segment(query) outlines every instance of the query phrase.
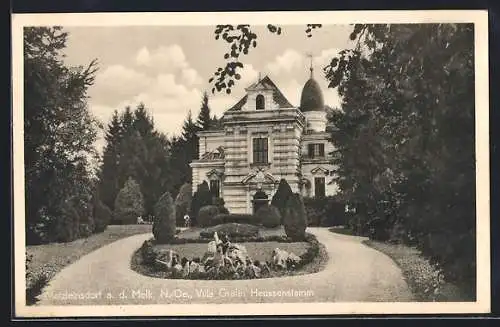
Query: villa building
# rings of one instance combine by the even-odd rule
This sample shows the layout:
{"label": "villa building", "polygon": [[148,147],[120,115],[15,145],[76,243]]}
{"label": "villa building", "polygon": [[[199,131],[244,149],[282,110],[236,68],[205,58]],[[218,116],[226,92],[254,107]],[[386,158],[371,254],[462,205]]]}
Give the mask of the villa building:
{"label": "villa building", "polygon": [[269,77],[262,78],[246,88],[246,95],[232,107],[225,112],[222,118],[222,129],[199,132],[199,159],[191,162],[193,194],[199,184],[206,180],[213,195],[223,197],[229,211],[235,213],[253,213],[256,207],[255,193],[260,190],[258,197],[266,196],[270,200],[276,191],[281,178],[285,178],[294,192],[299,192],[305,197],[332,196],[339,190],[332,178],[336,168],[331,164],[329,156],[334,147],[328,140],[326,109],[321,88],[313,76],[313,68],[310,77],[303,88],[299,107],[293,106]]}

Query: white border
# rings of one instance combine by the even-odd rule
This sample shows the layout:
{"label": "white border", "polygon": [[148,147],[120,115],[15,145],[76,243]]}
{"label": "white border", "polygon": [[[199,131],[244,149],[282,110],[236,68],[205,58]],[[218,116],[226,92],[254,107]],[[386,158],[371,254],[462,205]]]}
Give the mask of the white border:
{"label": "white border", "polygon": [[[288,315],[337,314],[405,314],[470,313],[490,313],[490,239],[489,186],[489,120],[488,69],[488,13],[484,10],[444,10],[424,11],[411,11],[271,12],[165,13],[28,14],[13,14],[12,19],[13,127],[14,229],[15,237],[14,257],[16,281],[15,285],[15,313],[16,317],[129,316],[162,316],[166,314],[174,316],[227,315]],[[25,306],[25,299],[24,167],[23,110],[23,27],[47,25],[76,26],[99,26],[214,25],[224,23],[244,23],[262,25],[262,21],[285,25],[296,25],[312,23],[333,24],[374,23],[475,23],[476,128],[477,246],[477,301],[465,303],[303,303],[196,305],[183,305],[77,306]]]}

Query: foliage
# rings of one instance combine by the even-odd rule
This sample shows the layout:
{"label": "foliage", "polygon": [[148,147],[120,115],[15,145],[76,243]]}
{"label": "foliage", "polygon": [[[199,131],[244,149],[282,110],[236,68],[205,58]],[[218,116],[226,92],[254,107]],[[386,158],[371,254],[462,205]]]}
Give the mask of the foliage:
{"label": "foliage", "polygon": [[293,193],[288,199],[284,211],[283,219],[283,223],[285,230],[287,236],[294,240],[303,240],[305,236],[305,232],[307,225],[307,218],[304,204],[301,196],[297,193]]}
{"label": "foliage", "polygon": [[[93,145],[97,137],[98,122],[91,114],[87,106],[87,90],[93,84],[96,71],[96,61],[92,61],[87,67],[69,67],[64,62],[62,52],[66,46],[68,34],[59,27],[26,27],[24,31],[24,145],[26,202],[26,244],[35,244],[65,239],[70,240],[79,236],[79,226],[72,227],[67,224],[79,223],[78,219],[68,218],[75,215],[69,214],[68,208],[63,208],[67,200],[71,198],[76,211],[84,211],[83,207],[88,205],[91,197],[92,182],[91,160],[97,156]],[[64,236],[56,234],[62,230],[66,231]]]}
{"label": "foliage", "polygon": [[279,226],[281,221],[281,215],[279,211],[275,206],[271,205],[262,205],[257,211],[255,215],[262,224],[265,227],[269,228],[273,228]]}
{"label": "foliage", "polygon": [[115,205],[114,218],[115,222],[121,224],[135,224],[137,220],[137,217],[144,215],[144,203],[142,194],[139,186],[136,181],[131,178],[129,178],[122,189],[119,192],[115,201]]}
{"label": "foliage", "polygon": [[175,203],[176,221],[177,226],[184,226],[184,217],[186,214],[190,214],[191,205],[192,201],[192,187],[190,183],[186,183],[182,185],[182,186],[177,195],[175,199]]}
{"label": "foliage", "polygon": [[353,203],[359,203],[355,217],[358,228],[375,218],[384,226],[374,234],[387,238],[387,234],[397,224],[401,225],[408,240],[415,243],[431,261],[441,264],[446,277],[463,285],[471,294],[475,294],[475,154],[474,89],[474,30],[472,24],[444,24],[402,25],[355,25],[351,38],[359,44],[358,48],[340,53],[324,71],[332,88],[337,86],[343,101],[341,110],[332,115],[331,121],[337,128],[332,131],[332,138],[337,150],[334,154],[338,170],[338,182],[346,198]]}
{"label": "foliage", "polygon": [[216,217],[219,213],[217,206],[211,205],[207,205],[200,208],[197,218],[198,225],[201,227],[205,227],[212,226],[219,224],[220,222],[216,220]]}
{"label": "foliage", "polygon": [[103,232],[112,220],[112,211],[101,201],[100,194],[98,190],[96,190],[93,195],[93,211],[92,215],[94,219],[95,224],[94,231],[97,233]]}
{"label": "foliage", "polygon": [[197,219],[200,208],[204,206],[211,205],[212,203],[212,197],[209,189],[208,182],[204,181],[198,185],[197,190],[194,194],[192,199],[191,208],[191,217],[194,225],[198,224],[197,223]]}
{"label": "foliage", "polygon": [[257,216],[250,214],[219,214],[215,219],[215,220],[225,224],[230,223],[249,224],[254,225],[258,225],[260,221],[259,220]]}
{"label": "foliage", "polygon": [[133,110],[127,106],[121,113],[115,111],[107,128],[105,136],[106,144],[104,149],[103,158],[99,173],[99,188],[104,203],[114,210],[114,202],[119,191],[123,186],[126,180],[131,177],[139,183],[144,199],[145,214],[149,216],[153,214],[155,203],[165,190],[171,183],[171,174],[169,162],[169,143],[165,136],[157,131],[146,107],[141,103]]}
{"label": "foliage", "polygon": [[155,238],[158,243],[166,243],[170,240],[175,237],[176,233],[176,218],[175,207],[172,199],[169,193],[165,192],[160,198],[155,206],[155,217],[153,225],[153,234]]}
{"label": "foliage", "polygon": [[229,210],[225,207],[225,202],[223,198],[217,197],[213,199],[213,205],[217,206],[218,209],[220,214],[229,214]]}
{"label": "foliage", "polygon": [[[209,83],[213,83],[212,93],[224,91],[229,94],[237,81],[241,79],[241,70],[245,65],[240,61],[241,57],[250,53],[251,49],[256,48],[258,35],[253,31],[250,25],[246,24],[238,25],[217,25],[214,31],[215,39],[225,41],[231,48],[223,55],[226,62],[225,67],[220,67],[214,72],[213,76],[209,79]],[[271,34],[282,35],[282,28],[277,25],[267,24],[267,29]],[[308,37],[312,37],[312,30],[321,27],[321,24],[307,24],[305,31]]]}
{"label": "foliage", "polygon": [[280,212],[282,219],[284,218],[284,210],[286,206],[286,204],[289,198],[293,193],[290,186],[286,180],[285,179],[281,179],[279,183],[278,188],[272,199],[271,204],[272,205],[277,208]]}
{"label": "foliage", "polygon": [[225,235],[229,236],[231,240],[236,237],[256,237],[259,232],[259,228],[255,225],[235,223],[223,223],[225,224],[220,224],[212,227],[206,228],[200,232],[200,237],[205,238],[212,238],[216,231],[219,235]]}
{"label": "foliage", "polygon": [[305,198],[303,199],[308,219],[308,226],[319,226],[326,227],[346,224],[347,216],[345,212],[345,204],[336,197],[315,197],[313,198]]}

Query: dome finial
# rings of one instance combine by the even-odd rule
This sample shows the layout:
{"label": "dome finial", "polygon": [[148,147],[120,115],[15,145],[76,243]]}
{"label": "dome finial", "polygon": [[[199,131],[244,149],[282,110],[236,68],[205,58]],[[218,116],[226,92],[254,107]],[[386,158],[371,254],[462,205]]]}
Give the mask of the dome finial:
{"label": "dome finial", "polygon": [[311,58],[310,59],[310,69],[309,67],[310,73],[310,77],[312,80],[313,76],[313,57],[312,53],[307,53],[307,57]]}

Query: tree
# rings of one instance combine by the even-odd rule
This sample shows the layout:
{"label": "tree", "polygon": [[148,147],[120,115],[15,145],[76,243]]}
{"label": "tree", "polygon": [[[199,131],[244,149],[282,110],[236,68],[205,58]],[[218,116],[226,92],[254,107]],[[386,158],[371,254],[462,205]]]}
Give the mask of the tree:
{"label": "tree", "polygon": [[210,109],[208,103],[208,94],[205,92],[202,99],[202,103],[198,117],[196,124],[198,125],[201,130],[205,131],[211,129],[213,121],[212,120]]}
{"label": "tree", "polygon": [[[78,206],[83,205],[91,196],[92,173],[89,163],[91,158],[96,155],[94,144],[99,126],[98,122],[91,114],[87,106],[87,90],[93,84],[97,65],[95,59],[86,67],[67,67],[62,59],[62,51],[66,46],[68,34],[59,27],[26,27],[24,31],[24,142],[26,202],[26,244],[33,244],[52,241],[59,238],[56,232],[63,219],[65,223],[78,224],[77,220],[66,221],[66,215],[70,211],[65,203],[71,199]],[[78,233],[69,233],[65,240],[78,237]],[[83,208],[73,208],[77,211]]]}
{"label": "tree", "polygon": [[176,218],[175,207],[172,198],[168,192],[167,192],[162,195],[158,201],[155,206],[155,217],[153,225],[153,233],[155,240],[159,243],[166,243],[170,241],[175,237],[176,233]]}
{"label": "tree", "polygon": [[190,110],[183,125],[182,134],[180,138],[174,138],[171,143],[172,143],[170,162],[170,164],[173,174],[177,178],[173,182],[172,186],[176,194],[184,182],[185,183],[191,183],[191,170],[189,165],[193,160],[198,158],[198,138],[197,134],[200,130],[200,129],[193,120],[191,112]]}
{"label": "tree", "polygon": [[115,222],[122,224],[135,224],[138,217],[144,215],[144,203],[142,194],[139,186],[137,182],[133,179],[129,178],[122,189],[118,193],[115,203],[115,210],[113,216]]}
{"label": "tree", "polygon": [[184,216],[189,213],[191,208],[192,198],[192,185],[188,183],[184,183],[181,187],[177,196],[175,200],[176,214],[176,223],[180,226],[184,226]]}
{"label": "tree", "polygon": [[294,193],[288,197],[285,209],[284,207],[283,222],[284,228],[287,236],[296,241],[300,241],[304,240],[305,236],[305,232],[307,225],[307,216],[304,205],[302,197],[298,193]]}
{"label": "tree", "polygon": [[123,136],[123,130],[120,118],[117,110],[115,110],[107,128],[105,136],[106,145],[103,152],[102,161],[99,173],[99,195],[101,193],[102,201],[109,209],[114,209],[114,202],[119,191],[120,187],[118,170],[120,159],[120,149]]}
{"label": "tree", "polygon": [[[446,278],[462,285],[473,297],[475,293],[475,227],[474,72],[474,27],[470,24],[438,24],[386,25],[355,24],[350,37],[356,44],[354,49],[341,50],[323,70],[331,88],[337,87],[342,100],[342,108],[329,116],[334,126],[331,139],[335,146],[334,163],[338,165],[337,181],[347,202],[356,207],[356,222],[361,232],[366,222],[376,219],[379,225],[389,229],[403,226],[409,241],[415,244],[434,262],[439,263],[444,270]],[[236,80],[240,79],[239,71],[243,66],[239,59],[256,46],[257,35],[246,25],[217,25],[215,35],[229,44],[231,51],[225,54],[226,68],[218,68],[209,82],[214,84],[212,92],[230,91]],[[280,28],[269,24],[268,30],[279,35]],[[314,28],[308,26],[309,33]]]}
{"label": "tree", "polygon": [[191,216],[193,224],[195,225],[196,221],[199,211],[202,207],[207,206],[212,204],[212,199],[208,184],[205,180],[202,183],[198,185],[197,190],[193,196],[191,207]]}
{"label": "tree", "polygon": [[284,214],[284,210],[286,206],[288,199],[293,193],[290,186],[287,181],[283,178],[282,178],[279,183],[278,188],[271,201],[271,205],[277,208],[280,212],[282,218],[283,220]]}

